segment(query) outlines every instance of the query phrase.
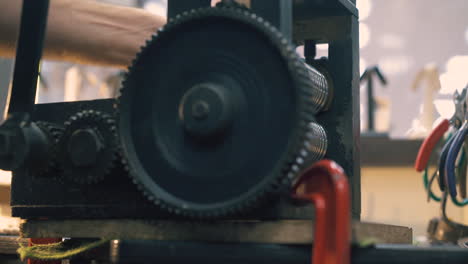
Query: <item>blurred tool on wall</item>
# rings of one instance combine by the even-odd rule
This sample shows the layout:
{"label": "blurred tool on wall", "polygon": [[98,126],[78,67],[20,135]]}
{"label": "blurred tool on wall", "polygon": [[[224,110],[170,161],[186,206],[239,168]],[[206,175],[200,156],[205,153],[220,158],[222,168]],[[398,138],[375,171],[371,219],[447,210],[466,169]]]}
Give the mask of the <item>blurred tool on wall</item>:
{"label": "blurred tool on wall", "polygon": [[441,89],[441,85],[439,77],[440,76],[438,68],[434,63],[428,64],[416,74],[416,76],[411,86],[412,91],[414,92],[420,87],[423,82],[425,83],[424,88],[423,104],[420,110],[420,114],[419,118],[413,119],[412,126],[407,133],[407,136],[411,138],[422,138],[428,135],[432,129],[433,125],[435,121],[435,114],[436,114],[434,102],[434,95]]}
{"label": "blurred tool on wall", "polygon": [[[388,129],[389,112],[389,108],[390,104],[389,101],[374,95],[374,87],[373,80],[375,75],[383,86],[387,86],[387,80],[378,66],[373,66],[367,68],[364,72],[360,78],[360,83],[367,83],[366,98],[367,96],[367,132],[384,131]],[[386,111],[377,111],[381,109],[385,109]],[[385,118],[385,114],[388,116]]]}

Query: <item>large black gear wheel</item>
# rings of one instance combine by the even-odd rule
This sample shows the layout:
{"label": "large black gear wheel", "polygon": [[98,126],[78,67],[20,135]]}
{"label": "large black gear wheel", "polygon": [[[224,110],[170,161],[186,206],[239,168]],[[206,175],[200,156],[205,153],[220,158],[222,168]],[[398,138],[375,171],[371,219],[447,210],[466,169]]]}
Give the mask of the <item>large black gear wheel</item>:
{"label": "large black gear wheel", "polygon": [[59,149],[58,151],[64,177],[78,183],[87,184],[96,183],[103,180],[105,176],[109,174],[119,161],[119,147],[115,121],[110,115],[98,111],[90,110],[84,110],[70,117],[65,124],[65,129],[59,143]]}
{"label": "large black gear wheel", "polygon": [[213,218],[244,212],[289,187],[305,163],[321,159],[326,152],[326,137],[324,129],[314,123],[314,115],[319,112],[327,100],[326,79],[311,67],[306,67],[296,53],[294,47],[269,23],[247,10],[232,7],[200,8],[186,12],[170,20],[146,45],[137,56],[125,77],[118,106],[120,139],[130,174],[137,185],[150,200],[165,210],[179,215],[200,218]]}

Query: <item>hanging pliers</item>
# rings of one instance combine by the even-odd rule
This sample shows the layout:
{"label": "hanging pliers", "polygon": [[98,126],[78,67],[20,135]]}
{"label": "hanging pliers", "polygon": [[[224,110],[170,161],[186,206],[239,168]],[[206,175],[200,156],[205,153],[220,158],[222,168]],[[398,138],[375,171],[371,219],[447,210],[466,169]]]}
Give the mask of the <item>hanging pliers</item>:
{"label": "hanging pliers", "polygon": [[[416,159],[415,166],[416,171],[421,172],[426,169],[432,152],[439,141],[443,138],[444,134],[448,131],[451,125],[455,129],[460,128],[465,118],[465,111],[464,106],[467,93],[467,87],[465,87],[461,93],[455,92],[453,98],[455,106],[455,112],[453,116],[449,120],[445,119],[437,126],[423,142],[420,148]],[[450,137],[448,141],[444,146],[440,159],[439,166],[439,186],[441,191],[445,190],[444,178],[445,170],[445,162],[448,152],[450,144],[454,137]]]}
{"label": "hanging pliers", "polygon": [[[443,147],[439,160],[439,186],[442,192],[443,190],[444,192],[446,184],[448,184],[446,173],[447,157],[450,152],[450,149],[459,133],[462,126],[464,124],[466,112],[466,105],[467,87],[465,87],[460,94],[456,91],[454,95],[455,113],[451,120],[452,125],[455,130],[454,134],[449,138]],[[458,157],[458,151],[457,154]]]}

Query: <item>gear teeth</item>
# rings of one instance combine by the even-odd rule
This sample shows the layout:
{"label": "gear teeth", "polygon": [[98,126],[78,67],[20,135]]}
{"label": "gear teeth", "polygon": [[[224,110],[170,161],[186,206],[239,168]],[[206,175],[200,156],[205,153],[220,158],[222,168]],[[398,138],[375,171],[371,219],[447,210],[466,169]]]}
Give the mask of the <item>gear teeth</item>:
{"label": "gear teeth", "polygon": [[59,167],[57,161],[57,144],[63,132],[63,128],[56,124],[42,121],[37,121],[36,124],[46,135],[49,139],[50,143],[48,157],[49,162],[45,164],[43,168],[35,169],[35,175],[42,177],[42,176],[47,177],[56,178],[55,176],[58,172]]}
{"label": "gear teeth", "polygon": [[[166,211],[177,215],[197,219],[216,218],[250,211],[270,199],[274,195],[287,188],[296,180],[302,168],[307,165],[324,157],[327,147],[326,131],[319,125],[315,123],[314,115],[318,113],[323,107],[323,98],[328,97],[326,85],[322,94],[316,92],[317,86],[312,77],[321,75],[318,71],[311,71],[307,68],[313,68],[305,64],[297,54],[294,47],[290,43],[276,28],[267,21],[241,6],[235,5],[223,5],[222,1],[214,8],[205,8],[195,9],[178,15],[174,18],[169,19],[168,23],[157,31],[140,51],[136,55],[123,80],[120,96],[117,100],[116,115],[119,117],[122,98],[126,96],[129,74],[136,66],[137,61],[145,54],[146,48],[177,26],[190,20],[212,15],[225,16],[245,21],[267,36],[272,45],[278,48],[286,62],[290,73],[298,87],[297,94],[299,123],[293,136],[294,143],[287,153],[288,158],[284,161],[284,165],[271,183],[262,190],[246,199],[241,203],[225,208],[208,211],[196,211],[184,208],[179,208],[149,193],[145,186],[138,179],[138,175],[126,161],[125,155],[121,155],[122,162],[128,171],[132,181],[143,194],[154,204]],[[323,83],[326,84],[326,79],[322,79]]]}

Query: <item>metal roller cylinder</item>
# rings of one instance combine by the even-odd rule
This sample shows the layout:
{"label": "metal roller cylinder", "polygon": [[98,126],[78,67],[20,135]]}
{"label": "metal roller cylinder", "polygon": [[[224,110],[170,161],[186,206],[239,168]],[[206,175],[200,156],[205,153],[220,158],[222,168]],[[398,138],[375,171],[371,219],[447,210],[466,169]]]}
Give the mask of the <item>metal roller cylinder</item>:
{"label": "metal roller cylinder", "polygon": [[322,159],[323,159],[327,151],[328,145],[327,135],[325,129],[320,125],[314,122],[308,122],[308,131],[306,134],[298,156],[295,161],[288,176],[289,178],[294,179],[298,176],[301,170]]}
{"label": "metal roller cylinder", "polygon": [[317,161],[323,158],[327,152],[327,148],[328,144],[327,135],[325,129],[320,125],[311,121],[308,126],[310,131],[306,134],[306,138],[305,142],[304,149],[307,153],[306,163],[309,163]]}
{"label": "metal roller cylinder", "polygon": [[329,99],[329,86],[328,81],[324,74],[323,74],[313,67],[309,66],[305,61],[304,64],[306,71],[305,73],[307,78],[309,81],[307,85],[309,87],[306,92],[310,96],[309,98],[313,105],[314,109],[314,113],[321,112],[326,106]]}

